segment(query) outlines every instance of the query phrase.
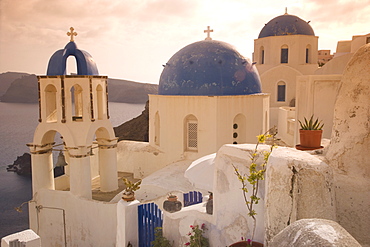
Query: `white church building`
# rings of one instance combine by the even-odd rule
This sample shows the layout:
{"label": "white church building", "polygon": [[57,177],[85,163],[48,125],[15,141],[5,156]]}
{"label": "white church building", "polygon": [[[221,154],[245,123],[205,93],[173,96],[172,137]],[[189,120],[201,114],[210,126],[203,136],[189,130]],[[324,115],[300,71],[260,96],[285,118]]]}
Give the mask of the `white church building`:
{"label": "white church building", "polygon": [[[129,246],[139,246],[138,221],[138,205],[154,202],[163,210],[163,233],[176,247],[188,242],[189,226],[205,224],[208,230],[204,233],[212,246],[228,246],[250,235],[253,221],[247,214],[240,183],[234,172],[233,165],[246,172],[250,164],[250,155],[255,146],[256,136],[267,131],[271,123],[277,122],[285,132],[280,134],[290,142],[295,143],[296,122],[303,114],[319,112],[309,107],[315,102],[305,103],[304,92],[309,92],[314,98],[316,90],[303,91],[305,87],[323,75],[314,75],[317,65],[317,37],[308,23],[295,16],[286,14],[277,17],[266,24],[255,41],[254,64],[225,42],[212,40],[208,32],[207,39],[187,45],[172,56],[165,65],[159,83],[158,95],[149,95],[149,142],[117,141],[110,123],[107,99],[107,76],[99,76],[97,67],[90,54],[78,48],[73,39],[74,31],[68,32],[72,40],[50,58],[46,76],[39,76],[39,123],[31,143],[33,196],[29,203],[30,225],[35,241],[43,246]],[[347,65],[343,67],[343,75],[324,75],[339,81],[332,108],[327,109],[333,117],[331,143],[319,152],[307,152],[285,147],[274,148],[268,163],[266,175],[258,195],[262,199],[256,207],[257,221],[255,240],[269,246],[293,246],[293,242],[317,245],[323,243],[334,246],[345,243],[349,246],[370,246],[370,239],[367,230],[370,226],[370,168],[368,159],[370,127],[368,123],[370,116],[370,43],[353,52]],[[182,194],[193,191],[213,192],[213,214],[206,213],[206,201],[171,213],[164,211],[162,206],[169,193],[176,194],[182,202]],[[136,200],[127,203],[121,199],[123,188],[118,181],[132,173],[134,179],[143,179],[141,189],[136,192]],[[65,175],[53,179],[53,150],[62,151],[66,159]],[[76,57],[77,75],[64,75],[68,56]],[[15,234],[2,239],[2,246],[9,246],[9,241],[20,236]],[[294,111],[294,117],[279,117],[282,111]],[[336,62],[335,58],[323,67],[322,72]],[[295,99],[295,109],[288,106]],[[348,51],[348,43],[341,49]],[[294,125],[288,130],[289,123]]]}
{"label": "white church building", "polygon": [[254,55],[253,59],[256,63],[257,68],[261,78],[262,87],[262,91],[270,94],[270,126],[278,125],[278,108],[284,106],[295,106],[296,94],[296,76],[313,74],[318,67],[317,61],[318,51],[318,36],[315,36],[314,31],[309,23],[296,16],[285,13],[284,15],[278,16],[269,21],[262,29],[259,34],[258,39],[254,39]]}

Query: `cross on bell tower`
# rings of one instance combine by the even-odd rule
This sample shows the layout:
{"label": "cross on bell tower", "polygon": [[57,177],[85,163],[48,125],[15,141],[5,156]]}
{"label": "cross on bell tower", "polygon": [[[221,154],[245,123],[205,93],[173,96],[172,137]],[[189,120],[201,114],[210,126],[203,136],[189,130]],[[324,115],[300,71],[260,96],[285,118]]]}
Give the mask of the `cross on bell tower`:
{"label": "cross on bell tower", "polygon": [[70,36],[71,36],[70,41],[73,42],[74,42],[74,36],[77,36],[77,34],[78,33],[74,32],[74,28],[72,27],[70,27],[70,32],[67,32],[67,35]]}
{"label": "cross on bell tower", "polygon": [[205,40],[212,40],[211,36],[210,38],[210,33],[213,32],[213,29],[210,29],[210,26],[207,26],[207,30],[204,30],[204,33],[207,33],[207,36]]}

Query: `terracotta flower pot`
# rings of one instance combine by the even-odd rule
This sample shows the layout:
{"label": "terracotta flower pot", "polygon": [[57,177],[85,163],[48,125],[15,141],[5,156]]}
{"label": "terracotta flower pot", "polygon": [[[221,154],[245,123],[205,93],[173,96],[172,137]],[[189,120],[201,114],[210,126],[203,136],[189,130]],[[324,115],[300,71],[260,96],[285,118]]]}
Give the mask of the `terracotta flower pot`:
{"label": "terracotta flower pot", "polygon": [[[239,241],[241,242],[237,242],[229,246],[232,247],[246,247],[248,243],[247,241]],[[261,243],[253,241],[252,243],[252,247],[262,247],[265,246]]]}
{"label": "terracotta flower pot", "polygon": [[322,130],[303,130],[301,129],[299,130],[300,134],[300,145],[298,145],[304,149],[316,149],[321,148]]}
{"label": "terracotta flower pot", "polygon": [[169,201],[177,201],[178,197],[176,196],[170,196],[166,199]]}
{"label": "terracotta flower pot", "polygon": [[135,194],[132,192],[133,193],[123,192],[122,197],[122,199],[128,202],[136,200],[135,199]]}

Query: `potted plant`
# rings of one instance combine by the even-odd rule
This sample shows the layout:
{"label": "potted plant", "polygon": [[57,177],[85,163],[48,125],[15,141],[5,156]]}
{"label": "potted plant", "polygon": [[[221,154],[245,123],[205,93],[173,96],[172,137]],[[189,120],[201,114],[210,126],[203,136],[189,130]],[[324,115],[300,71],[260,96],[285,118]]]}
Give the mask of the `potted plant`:
{"label": "potted plant", "polygon": [[[260,199],[258,196],[259,186],[259,182],[264,179],[267,163],[269,159],[270,155],[275,147],[275,138],[277,131],[275,127],[273,127],[265,133],[258,136],[257,137],[258,140],[256,145],[250,156],[251,163],[248,168],[249,174],[244,174],[232,163],[235,173],[242,185],[241,189],[243,193],[243,197],[245,201],[247,209],[247,215],[251,217],[253,221],[253,226],[252,230],[250,234],[251,238],[246,241],[242,237],[242,241],[235,243],[229,246],[237,247],[239,246],[256,247],[263,246],[263,244],[255,241],[253,241],[256,228],[256,216],[257,214],[254,207],[258,203]],[[264,151],[259,150],[259,145],[267,142],[269,142],[269,149]],[[251,189],[247,189],[250,185]],[[262,162],[257,160],[261,159]]]}
{"label": "potted plant", "polygon": [[167,198],[167,200],[165,200],[163,204],[163,208],[168,212],[172,213],[175,212],[180,211],[182,207],[182,203],[179,201],[177,196],[170,193]]}
{"label": "potted plant", "polygon": [[125,178],[123,178],[123,182],[125,183],[126,187],[123,192],[123,194],[122,199],[128,202],[131,201],[135,200],[135,191],[139,189],[140,189],[141,180],[140,180],[136,182],[132,182],[129,180]]}
{"label": "potted plant", "polygon": [[314,116],[312,115],[310,119],[308,121],[305,117],[304,119],[304,123],[299,120],[300,126],[300,145],[297,145],[297,149],[304,150],[312,150],[316,149],[321,148],[322,129],[324,125],[321,120],[319,122],[319,119],[314,120]]}
{"label": "potted plant", "polygon": [[235,243],[229,246],[230,247],[261,247],[265,246],[261,243],[253,241],[250,239],[246,240],[243,240]]}
{"label": "potted plant", "polygon": [[189,242],[185,243],[185,246],[194,247],[209,247],[209,239],[204,236],[203,235],[207,229],[204,223],[203,223],[200,228],[199,225],[192,226],[194,225],[190,225],[190,228],[193,230],[187,234],[189,237]]}
{"label": "potted plant", "polygon": [[155,233],[155,239],[151,242],[151,246],[154,247],[171,247],[173,246],[167,238],[163,236],[163,234],[162,227],[157,227],[154,229]]}

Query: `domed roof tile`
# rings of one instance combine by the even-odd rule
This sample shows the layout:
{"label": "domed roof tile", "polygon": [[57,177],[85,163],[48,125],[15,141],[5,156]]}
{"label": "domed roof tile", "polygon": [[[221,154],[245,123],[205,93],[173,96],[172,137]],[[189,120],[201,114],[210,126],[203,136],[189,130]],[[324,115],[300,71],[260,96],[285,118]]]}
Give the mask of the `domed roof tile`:
{"label": "domed roof tile", "polygon": [[313,30],[309,23],[294,15],[285,14],[274,18],[267,23],[262,29],[258,37],[258,38],[262,38],[272,36],[295,35],[310,35],[314,36],[315,35]]}
{"label": "domed roof tile", "polygon": [[246,58],[239,54],[234,47],[227,43],[213,40],[205,40],[193,43],[183,48],[174,54],[166,64],[162,72],[159,83],[159,95],[166,95],[245,95],[259,93],[261,92],[261,85],[258,73],[254,65]]}
{"label": "domed roof tile", "polygon": [[47,72],[47,75],[66,75],[66,66],[67,58],[72,55],[76,58],[77,72],[78,75],[99,75],[97,67],[95,62],[92,57],[88,52],[78,49],[74,41],[70,41],[65,47],[65,48],[57,51],[53,54],[49,61]]}

